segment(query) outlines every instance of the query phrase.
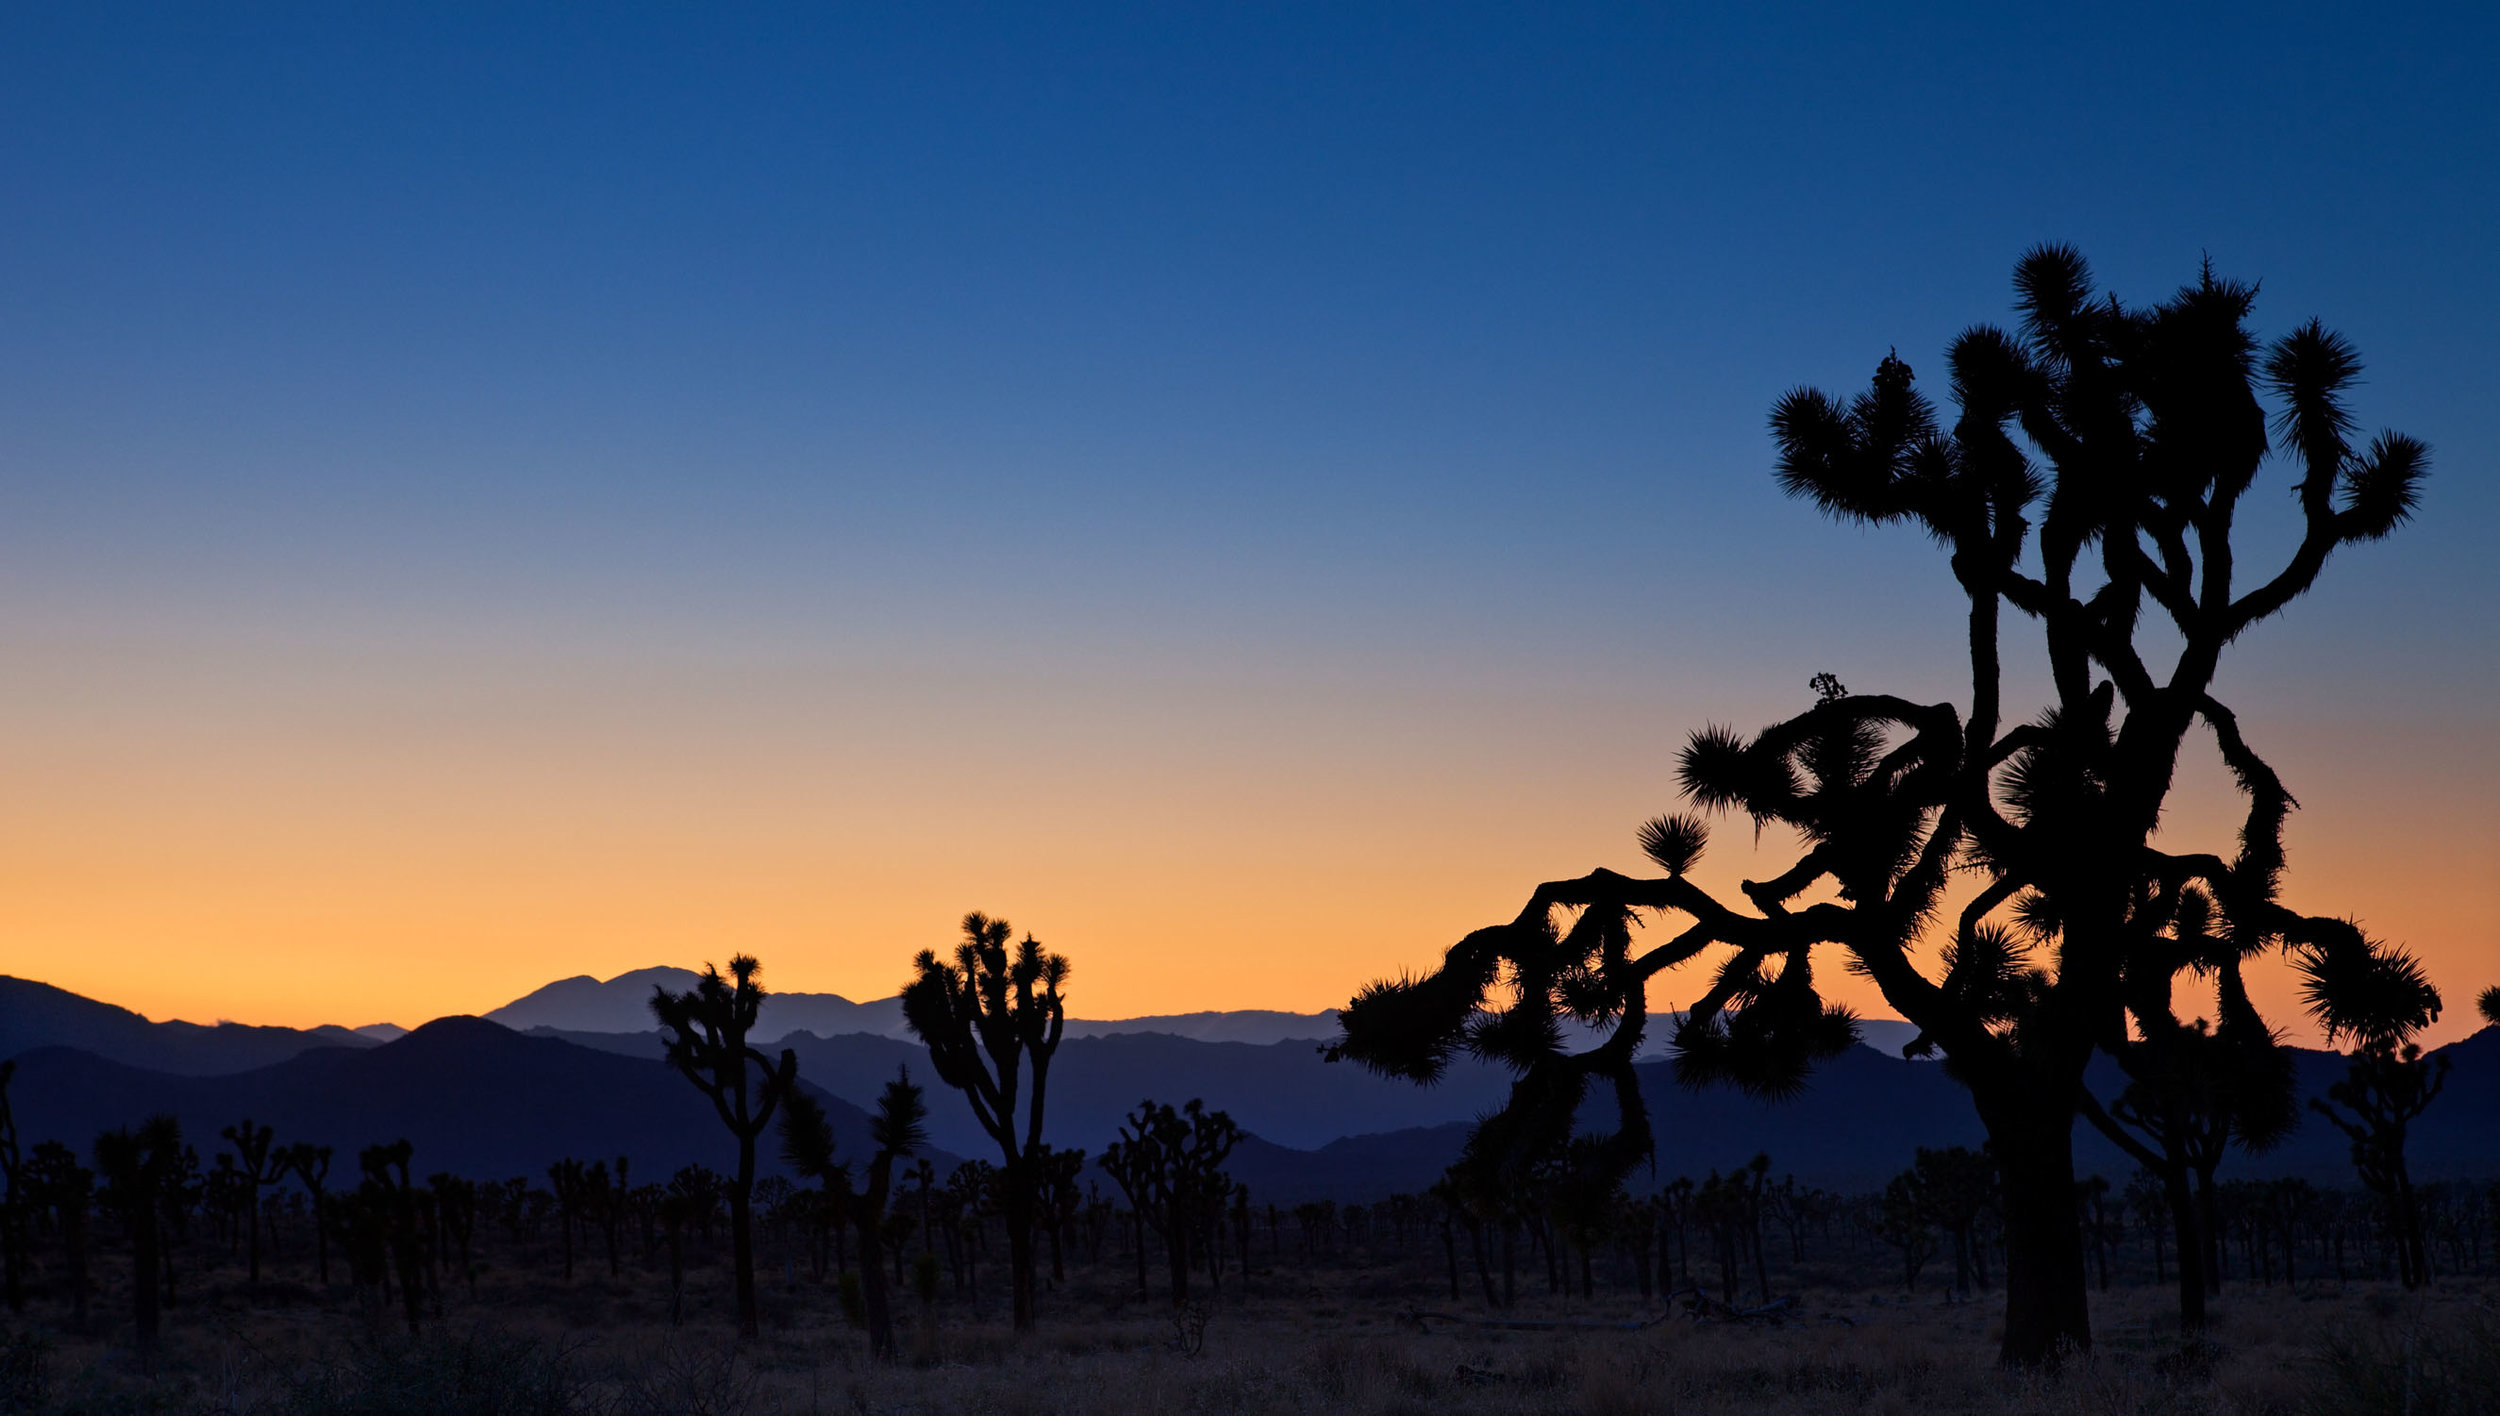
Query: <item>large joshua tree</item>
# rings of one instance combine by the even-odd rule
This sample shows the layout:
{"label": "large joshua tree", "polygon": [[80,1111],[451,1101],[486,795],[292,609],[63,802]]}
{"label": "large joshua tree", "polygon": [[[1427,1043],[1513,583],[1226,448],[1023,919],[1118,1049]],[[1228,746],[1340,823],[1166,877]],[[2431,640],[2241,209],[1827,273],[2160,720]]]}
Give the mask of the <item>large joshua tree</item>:
{"label": "large joshua tree", "polygon": [[747,1042],[766,992],[760,982],[760,963],[750,955],[733,956],[728,977],[709,963],[694,987],[681,993],[657,986],[650,1007],[668,1036],[666,1060],[709,1098],[738,1147],[738,1166],[729,1188],[737,1312],[741,1335],[753,1338],[761,1329],[754,1271],[752,1205],[756,1166],[756,1140],[770,1123],[775,1109],[796,1084],[797,1062],[794,1051],[784,1048],[777,1063]]}
{"label": "large joshua tree", "polygon": [[[1974,327],[1954,341],[1948,363],[1956,417],[1945,424],[1898,357],[1883,358],[1867,391],[1845,400],[1805,388],[1781,398],[1771,416],[1781,487],[1843,522],[1914,525],[1938,544],[1966,600],[1967,699],[1934,703],[1850,691],[1820,675],[1814,706],[1751,737],[1715,726],[1692,735],[1679,763],[1682,791],[1696,807],[1792,828],[1803,848],[1791,865],[1723,897],[1689,878],[1707,835],[1697,816],[1660,817],[1639,834],[1663,875],[1639,879],[1607,870],[1538,887],[1516,919],[1467,935],[1430,976],[1373,985],[1348,1003],[1335,1053],[1389,1073],[1429,1080],[1462,1047],[1518,1069],[1511,1106],[1489,1126],[1500,1149],[1521,1158],[1552,1151],[1592,1079],[1612,1083],[1624,1118],[1608,1153],[1627,1166],[1649,1149],[1631,1058],[1646,1028],[1646,983],[1717,945],[1733,949],[1674,1034],[1680,1076],[1782,1095],[1854,1039],[1853,1019],[1816,990],[1818,950],[1867,976],[1967,1086],[2001,1165],[2008,1270],[2003,1359],[2039,1363],[2090,1341],[2070,1138],[2086,1062],[2096,1048],[2124,1046],[2146,981],[2197,967],[2163,932],[2192,888],[2212,901],[2215,948],[2241,958],[2273,946],[2357,958],[2373,948],[2349,922],[2301,915],[2280,904],[2281,828],[2292,802],[2214,688],[2224,651],[2308,590],[2339,547],[2385,537],[2411,514],[2428,454],[2399,434],[2356,445],[2345,397],[2360,369],[2351,345],[2313,321],[2261,350],[2248,325],[2254,288],[2206,274],[2165,302],[2141,308],[2100,293],[2076,251],[2044,246],[2016,266],[2020,330]],[[2184,751],[2208,738],[2245,795],[2237,848],[2203,852],[2155,835]],[[2262,468],[2275,453],[2290,465],[2301,536],[2288,557],[2252,580],[2238,559],[2234,526]],[[2009,626],[2036,631],[2047,661],[2047,699],[2035,716],[2008,726],[2001,667]],[[1611,1028],[1595,1047],[1568,1052],[1556,1020],[1566,1014]],[[1634,925],[1647,912],[1679,921],[1663,942],[1635,951]]]}
{"label": "large joshua tree", "polygon": [[[963,918],[964,938],[951,965],[925,949],[915,959],[915,976],[901,995],[906,1022],[928,1048],[939,1079],[965,1095],[981,1125],[1001,1150],[1000,1192],[1009,1248],[1014,1328],[1028,1332],[1035,1326],[1034,1217],[1038,1195],[1048,1067],[1064,1030],[1065,1008],[1061,987],[1070,972],[1065,958],[1045,951],[1029,933],[1010,950],[1010,923],[974,911]],[[1029,1062],[1029,1087],[1023,1075]]]}

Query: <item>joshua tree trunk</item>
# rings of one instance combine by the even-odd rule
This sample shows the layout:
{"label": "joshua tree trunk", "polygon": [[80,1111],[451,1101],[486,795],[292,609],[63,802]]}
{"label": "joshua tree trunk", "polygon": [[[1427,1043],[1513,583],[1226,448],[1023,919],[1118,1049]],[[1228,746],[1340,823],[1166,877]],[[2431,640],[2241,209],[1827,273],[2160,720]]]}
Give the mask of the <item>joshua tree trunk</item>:
{"label": "joshua tree trunk", "polygon": [[131,1212],[130,1221],[134,1255],[134,1316],[138,1348],[143,1356],[152,1358],[158,1341],[160,1326],[160,1294],[159,1283],[161,1235],[153,1199]]}
{"label": "joshua tree trunk", "polygon": [[[2204,1229],[2184,1165],[2163,1169],[2161,1176],[2179,1252],[2177,1280],[2182,1331],[2189,1333],[2201,1332],[2207,1323],[2208,1278],[2203,1235]],[[2157,1270],[2160,1262],[2157,1234]]]}
{"label": "joshua tree trunk", "polygon": [[1033,1187],[1029,1179],[1021,1179],[1011,1174],[1007,1178],[1007,1193],[1004,1208],[1004,1223],[1008,1239],[1013,1323],[1017,1331],[1030,1331],[1035,1322],[1035,1254],[1033,1240]]}
{"label": "joshua tree trunk", "polygon": [[739,1138],[739,1166],[730,1194],[735,1293],[739,1328],[742,1335],[752,1337],[760,1332],[760,1309],[756,1290],[753,1248],[752,1203],[755,1169],[754,1134],[741,1131]]}
{"label": "joshua tree trunk", "polygon": [[2072,1107],[2043,1098],[2019,1097],[1981,1105],[2002,1174],[2006,1254],[2006,1317],[2000,1357],[2009,1363],[2036,1364],[2055,1360],[2064,1352],[2089,1350],[2091,1338],[2082,1238],[2073,1199]]}
{"label": "joshua tree trunk", "polygon": [[896,1351],[881,1236],[871,1227],[862,1227],[860,1242],[860,1272],[862,1276],[862,1298],[872,1358],[891,1361]]}
{"label": "joshua tree trunk", "polygon": [[1189,1269],[1190,1229],[1185,1203],[1177,1192],[1173,1197],[1162,1233],[1166,1244],[1166,1254],[1172,1304],[1177,1309],[1187,1302],[1190,1279]]}

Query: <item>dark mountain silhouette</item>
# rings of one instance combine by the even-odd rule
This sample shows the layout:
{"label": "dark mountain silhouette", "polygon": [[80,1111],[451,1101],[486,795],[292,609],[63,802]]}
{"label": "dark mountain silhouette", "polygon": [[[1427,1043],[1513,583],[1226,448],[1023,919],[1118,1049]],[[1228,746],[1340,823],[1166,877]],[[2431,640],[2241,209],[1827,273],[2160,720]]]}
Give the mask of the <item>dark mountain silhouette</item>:
{"label": "dark mountain silhouette", "polygon": [[[662,966],[631,971],[603,981],[586,975],[555,981],[485,1014],[486,1018],[522,1032],[542,1028],[585,1033],[642,1033],[656,1028],[649,1004],[656,986],[680,993],[694,986],[699,975],[693,970]],[[793,1031],[903,1035],[900,1001],[890,998],[861,1004],[835,994],[775,992],[762,1004],[755,1039],[759,1044]]]}
{"label": "dark mountain silhouette", "polygon": [[[1984,1139],[1964,1091],[1942,1067],[1906,1061],[1860,1046],[1819,1067],[1806,1092],[1786,1103],[1763,1103],[1724,1087],[1697,1091],[1678,1085],[1667,1062],[1637,1067],[1657,1141],[1655,1168],[1642,1166],[1628,1182],[1636,1188],[1684,1175],[1733,1170],[1761,1151],[1772,1156],[1775,1173],[1841,1192],[1867,1192],[1910,1165],[1919,1146],[1979,1145]],[[1254,1137],[1237,1148],[1228,1167],[1261,1204],[1317,1199],[1363,1201],[1424,1190],[1457,1158],[1471,1125],[1464,1120],[1379,1134],[1350,1136],[1312,1150],[1291,1150]],[[2408,1150],[2413,1172],[2424,1181],[2484,1181],[2500,1175],[2500,1133],[2490,1123],[2500,1112],[2500,1026],[2441,1049],[2452,1067],[2447,1089],[2415,1127]],[[2311,1114],[2281,1147],[2261,1155],[2232,1154],[2221,1172],[2224,1179],[2302,1178],[2324,1186],[2351,1188],[2355,1182],[2345,1138]],[[2086,1124],[2075,1132],[2077,1173],[2124,1181],[2137,1167]],[[2296,1049],[2300,1098],[2318,1096],[2344,1073],[2345,1058],[2333,1052]],[[2122,1081],[2113,1063],[2099,1059],[2091,1081],[2103,1095],[2113,1095]],[[1592,1126],[1611,1125],[1611,1105],[1593,1098],[1583,1121]]]}
{"label": "dark mountain silhouette", "polygon": [[[1243,1129],[1277,1145],[1309,1150],[1346,1136],[1467,1119],[1499,1103],[1509,1089],[1508,1075],[1479,1062],[1454,1063],[1442,1084],[1425,1089],[1322,1061],[1314,1043],[1207,1042],[1161,1034],[1142,1033],[1066,1039],[1052,1062],[1046,1132],[1053,1144],[1096,1151],[1115,1136],[1122,1119],[1146,1097],[1176,1105],[1196,1097],[1228,1112]],[[924,1053],[917,1043],[849,1034],[837,1037],[792,1036],[781,1041],[800,1055],[802,1074],[856,1104],[871,1096],[899,1061],[925,1071]],[[935,1097],[929,1125],[935,1142],[967,1154],[981,1133],[960,1098]]]}
{"label": "dark mountain silhouette", "polygon": [[[1403,1189],[1415,1173],[1428,1183],[1455,1154],[1469,1121],[1507,1098],[1508,1075],[1483,1063],[1456,1063],[1444,1084],[1426,1089],[1321,1060],[1310,1043],[1220,1044],[1143,1033],[1067,1041],[1054,1064],[1049,1134],[1055,1144],[1099,1151],[1138,1100],[1204,1098],[1284,1157],[1310,1156],[1312,1182],[1329,1195]],[[1918,1146],[1978,1145],[1982,1138],[1964,1091],[1942,1067],[1861,1046],[1818,1069],[1802,1095],[1786,1103],[1760,1102],[1731,1089],[1686,1090],[1661,1060],[1637,1068],[1656,1131],[1658,1166],[1669,1175],[1729,1169],[1766,1150],[1783,1172],[1831,1189],[1872,1189],[1909,1164]],[[2448,1048],[2456,1072],[2413,1143],[2417,1172],[2430,1179],[2500,1174],[2500,1136],[2486,1143],[2468,1118],[2500,1112],[2500,1028]],[[926,1053],[912,1040],[850,1034],[784,1038],[800,1055],[803,1078],[863,1106],[899,1063],[927,1075]],[[2243,1176],[2296,1175],[2323,1184],[2347,1184],[2351,1168],[2342,1136],[2307,1114],[2284,1145],[2262,1156],[2232,1156],[2225,1173]],[[933,1141],[957,1153],[974,1154],[981,1133],[967,1111],[941,1098],[930,1119]],[[2112,1145],[2080,1123],[2075,1138],[2080,1172],[2122,1179],[2136,1167]],[[2319,1095],[2344,1072],[2341,1054],[2295,1049],[2301,1099]],[[630,1055],[657,1057],[657,1034],[566,1034],[567,1041]],[[2105,1058],[2091,1076],[2099,1094],[2114,1097],[2122,1082]],[[1598,1097],[1590,1102],[1589,1126],[1611,1125],[1610,1104]],[[1387,1132],[1410,1138],[1378,1156],[1365,1146]],[[1240,1164],[1266,1164],[1256,1147],[1244,1147]]]}
{"label": "dark mountain silhouette", "polygon": [[1065,1027],[1068,1037],[1099,1037],[1120,1034],[1157,1033],[1203,1041],[1261,1045],[1285,1042],[1320,1042],[1337,1035],[1337,1016],[1334,1009],[1311,1013],[1251,1009],[1142,1016],[1113,1020],[1069,1019]]}
{"label": "dark mountain silhouette", "polygon": [[228,1023],[152,1022],[140,1014],[32,980],[0,975],[0,1059],[47,1047],[71,1047],[133,1067],[182,1075],[203,1076],[240,1072],[277,1063],[315,1047],[371,1047],[378,1040],[341,1027],[328,1026],[307,1030]]}
{"label": "dark mountain silhouette", "polygon": [[[407,1135],[424,1166],[481,1176],[540,1175],[554,1158],[627,1154],[653,1179],[693,1159],[723,1169],[731,1144],[702,1097],[660,1063],[657,1033],[520,1034],[478,1018],[441,1019],[385,1045],[360,1036],[321,1046],[330,1032],[162,1024],[35,983],[1,979],[0,1038],[91,1037],[141,1057],[171,1054],[189,1073],[48,1043],[24,1050],[13,1094],[26,1144],[57,1138],[83,1151],[99,1131],[169,1109],[201,1143],[239,1115],[276,1125],[281,1138],[354,1148]],[[1444,1085],[1424,1089],[1321,1060],[1307,1041],[1260,1045],[1127,1033],[1067,1040],[1054,1062],[1049,1138],[1098,1154],[1137,1101],[1205,1099],[1251,1132],[1230,1163],[1260,1203],[1372,1199],[1426,1188],[1455,1156],[1472,1120],[1507,1096],[1508,1075],[1480,1063],[1457,1065]],[[1662,1061],[1637,1068],[1657,1134],[1657,1178],[1734,1168],[1764,1150],[1780,1173],[1835,1190],[1866,1191],[1909,1164],[1917,1147],[1979,1143],[1967,1096],[1944,1069],[1856,1047],[1817,1070],[1802,1095],[1786,1103],[1761,1103],[1729,1089],[1685,1090]],[[2417,1126],[2409,1149],[2416,1175],[2430,1181],[2500,1175],[2500,1027],[2440,1050],[2453,1064],[2446,1092]],[[865,1154],[862,1108],[901,1064],[932,1081],[923,1048],[907,1039],[855,1033],[791,1037],[804,1085],[827,1106],[842,1159]],[[2318,1117],[2310,1116],[2278,1151],[2226,1162],[2226,1179],[2294,1175],[2341,1187],[2354,1181],[2344,1139]],[[976,1153],[983,1138],[960,1098],[938,1093],[930,1122],[935,1164]],[[2076,1129],[2078,1171],[2122,1179],[2135,1167],[2087,1126]],[[2337,1053],[2297,1051],[2300,1097],[2320,1096],[2345,1066]],[[258,1047],[294,1049],[270,1065],[205,1074],[195,1069]],[[2101,1095],[2115,1095],[2118,1077],[2104,1060],[2091,1077]],[[1608,1120],[1593,1100],[1589,1124]]]}
{"label": "dark mountain silhouette", "polygon": [[[548,1028],[564,1034],[632,1034],[653,1030],[649,1000],[656,985],[682,992],[698,975],[683,968],[655,967],[628,972],[604,981],[585,974],[553,982],[484,1015],[521,1032]],[[1198,1011],[1120,1019],[1069,1019],[1065,1025],[1068,1038],[1153,1032],[1208,1041],[1265,1044],[1291,1040],[1321,1041],[1337,1033],[1334,1010],[1306,1014],[1271,1010]],[[859,1002],[831,993],[775,992],[762,1005],[756,1037],[759,1042],[802,1031],[825,1037],[859,1033],[908,1038],[898,996]]]}
{"label": "dark mountain silhouette", "polygon": [[[414,1143],[418,1167],[487,1178],[516,1174],[538,1177],[560,1157],[629,1155],[639,1175],[658,1179],[691,1162],[723,1170],[735,1162],[732,1144],[703,1096],[662,1064],[522,1035],[480,1018],[439,1019],[394,1042],[362,1049],[322,1048],[246,1073],[201,1077],[142,1070],[69,1048],[44,1048],[22,1055],[12,1097],[26,1145],[54,1138],[83,1151],[100,1131],[158,1111],[172,1112],[194,1139],[214,1137],[234,1116],[249,1115],[276,1128],[281,1141],[334,1145],[344,1156],[365,1145],[405,1137]],[[820,1095],[843,1155],[866,1153],[866,1116],[840,1098]]]}

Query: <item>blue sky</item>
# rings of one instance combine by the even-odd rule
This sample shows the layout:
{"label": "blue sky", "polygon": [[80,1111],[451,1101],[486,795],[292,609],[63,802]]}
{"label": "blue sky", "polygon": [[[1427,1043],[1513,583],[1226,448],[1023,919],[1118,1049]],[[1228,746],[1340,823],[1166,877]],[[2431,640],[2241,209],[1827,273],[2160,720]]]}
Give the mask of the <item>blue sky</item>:
{"label": "blue sky", "polygon": [[[739,736],[768,758],[819,731],[865,735],[868,756],[1067,760],[1070,780],[1004,786],[1001,798],[1043,811],[1090,774],[1132,815],[1170,809],[1152,783],[1231,753],[1330,783],[1413,753],[1371,793],[1385,827],[1403,782],[1501,802],[1517,887],[1628,833],[1632,797],[1670,804],[1659,770],[1609,796],[1590,758],[1663,752],[1704,717],[1750,723],[1790,710],[1812,671],[1917,693],[1950,691],[1950,585],[1916,538],[1830,526],[1771,487],[1764,414],[1795,383],[1856,387],[1889,348],[1926,370],[1963,324],[2005,317],[2010,263],[2035,241],[2073,241],[2123,296],[2149,301],[2191,277],[2201,256],[2263,285],[2266,329],[2318,315],[2353,336],[2370,364],[2360,418],[2427,438],[2437,455],[2424,518],[2394,543],[2341,558],[2310,605],[2250,646],[2229,680],[2332,801],[2412,833],[2386,847],[2457,881],[2421,928],[2451,930],[2494,896],[2493,753],[2500,577],[2490,566],[2500,111],[2489,90],[2500,27],[2482,8],[2104,8],[958,7],[73,6],[0,12],[0,646],[28,671],[0,706],[24,839],[67,797],[138,801],[202,751],[276,762],[309,733],[339,769],[431,729],[387,705],[459,690],[440,766],[482,804],[529,751],[481,730],[496,705],[618,734],[620,758]],[[835,685],[859,715],[754,723],[739,705],[794,681]],[[184,830],[228,832],[258,809],[194,782]],[[852,809],[872,818],[914,787],[861,768]],[[978,889],[979,849],[933,836],[970,874],[920,883],[935,896]],[[2500,934],[2426,945],[2500,973]],[[604,705],[641,691],[676,706],[623,728]],[[655,961],[585,935],[548,959]],[[1438,919],[1357,972],[1428,958]],[[1282,806],[1233,826],[1290,836],[1309,813]],[[75,936],[101,960],[149,956],[111,932]],[[761,768],[721,766],[724,794],[763,791]],[[135,752],[164,769],[98,785]],[[70,908],[13,926],[52,940]]]}

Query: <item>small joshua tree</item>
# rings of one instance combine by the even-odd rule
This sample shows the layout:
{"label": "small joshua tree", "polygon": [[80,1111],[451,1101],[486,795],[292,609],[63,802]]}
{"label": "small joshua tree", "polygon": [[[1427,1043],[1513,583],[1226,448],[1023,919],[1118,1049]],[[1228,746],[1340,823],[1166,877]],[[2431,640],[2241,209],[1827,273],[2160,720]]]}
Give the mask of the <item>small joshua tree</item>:
{"label": "small joshua tree", "polygon": [[836,1160],[836,1141],[830,1122],[821,1105],[805,1091],[794,1089],[783,1103],[780,1120],[782,1161],[800,1178],[816,1182],[819,1188],[811,1218],[817,1235],[811,1267],[821,1280],[824,1265],[822,1235],[829,1225],[842,1222],[843,1200],[850,1188],[850,1165]]}
{"label": "small joshua tree", "polygon": [[120,1216],[133,1248],[134,1270],[133,1296],[136,1339],[142,1356],[152,1358],[158,1342],[161,1318],[160,1276],[163,1268],[162,1215],[175,1187],[181,1183],[185,1157],[178,1121],[170,1115],[155,1115],[134,1130],[125,1127],[99,1135],[94,1148],[95,1168],[106,1184],[105,1200]]}
{"label": "small joshua tree", "polygon": [[921,1088],[910,1082],[907,1070],[898,1069],[897,1078],[885,1086],[871,1121],[871,1151],[862,1187],[851,1192],[847,1167],[830,1170],[832,1141],[829,1127],[817,1135],[804,1125],[792,1145],[811,1162],[822,1162],[817,1175],[837,1175],[845,1209],[858,1237],[862,1309],[873,1359],[890,1362],[897,1356],[885,1255],[894,1165],[909,1158],[926,1143],[926,1108]]}
{"label": "small joshua tree", "polygon": [[260,1278],[261,1236],[261,1193],[268,1186],[282,1182],[288,1170],[287,1155],[283,1150],[273,1152],[274,1129],[246,1118],[238,1124],[226,1127],[221,1134],[234,1147],[249,1209],[247,1250],[249,1291],[256,1295]]}
{"label": "small joshua tree", "polygon": [[1120,1138],[1107,1145],[1101,1164],[1123,1191],[1142,1223],[1153,1228],[1165,1242],[1174,1307],[1188,1302],[1190,1256],[1206,1215],[1228,1195],[1231,1184],[1220,1167],[1243,1135],[1225,1111],[1207,1111],[1202,1100],[1194,1098],[1179,1110],[1147,1099],[1122,1123]]}
{"label": "small joshua tree", "polygon": [[318,1280],[325,1289],[329,1283],[329,1257],[330,1227],[328,1221],[329,1198],[326,1183],[333,1156],[333,1147],[299,1142],[285,1148],[282,1158],[285,1168],[295,1174],[311,1196],[316,1237]]}
{"label": "small joshua tree", "polygon": [[[928,1048],[939,1079],[965,1095],[981,1125],[1001,1150],[1000,1200],[1009,1244],[1013,1325],[1020,1332],[1035,1327],[1034,1218],[1043,1177],[1039,1171],[1049,1064],[1063,1033],[1065,1004],[1060,990],[1070,971],[1065,958],[1045,951],[1029,933],[1010,952],[1010,923],[973,911],[963,919],[964,937],[950,965],[928,950],[915,959],[916,975],[901,995],[906,1022]],[[1029,1089],[1022,1077],[1029,1061]]]}
{"label": "small joshua tree", "polygon": [[668,1036],[666,1060],[709,1098],[724,1125],[734,1134],[738,1150],[738,1166],[729,1188],[738,1326],[743,1337],[757,1336],[760,1326],[754,1271],[752,1203],[756,1174],[755,1142],[795,1084],[798,1064],[793,1050],[783,1049],[777,1064],[747,1042],[766,992],[760,982],[760,963],[750,955],[733,956],[728,977],[708,963],[696,986],[679,994],[657,986],[650,1007]]}
{"label": "small joshua tree", "polygon": [[574,1279],[576,1220],[583,1207],[587,1187],[584,1163],[576,1157],[564,1157],[552,1164],[547,1171],[550,1189],[555,1198],[561,1239],[561,1250],[564,1280],[569,1284]]}
{"label": "small joshua tree", "polygon": [[1915,1169],[1894,1176],[1887,1184],[1875,1211],[1875,1231],[1887,1244],[1902,1251],[1906,1292],[1914,1292],[1917,1277],[1938,1246],[1932,1223],[1933,1208]]}
{"label": "small joshua tree", "polygon": [[412,1337],[420,1333],[426,1287],[426,1236],[419,1215],[418,1192],[411,1174],[413,1143],[404,1138],[389,1144],[365,1147],[358,1157],[363,1177],[357,1193],[360,1220],[367,1227],[363,1238],[370,1256],[397,1268],[405,1321]]}
{"label": "small joshua tree", "polygon": [[465,1286],[471,1298],[476,1296],[476,1270],[472,1255],[472,1245],[480,1199],[479,1187],[474,1181],[445,1172],[438,1172],[428,1178],[427,1187],[432,1199],[434,1215],[444,1250],[457,1254]]}
{"label": "small joshua tree", "polygon": [[15,1067],[15,1061],[0,1061],[0,1269],[4,1269],[5,1300],[12,1313],[24,1307],[24,1273],[28,1232],[24,1216],[28,1202],[29,1178],[20,1152],[18,1134],[8,1094]]}
{"label": "small joshua tree", "polygon": [[2442,999],[2416,960],[2404,951],[2381,949],[2318,957],[2304,963],[2305,989],[2312,1011],[2325,1026],[2330,1043],[2347,1036],[2357,1044],[2347,1063],[2347,1075],[2310,1105],[2346,1135],[2361,1183],[2381,1199],[2398,1252],[2400,1280],[2408,1290],[2429,1282],[2422,1218],[2404,1154],[2408,1128],[2441,1092],[2449,1069],[2447,1057],[2425,1058],[2414,1036],[2439,1017]]}
{"label": "small joshua tree", "polygon": [[83,1334],[87,1326],[90,1283],[88,1257],[89,1220],[95,1179],[94,1172],[79,1164],[75,1153],[57,1141],[45,1141],[37,1145],[28,1160],[29,1198],[35,1206],[51,1211],[61,1234],[72,1306],[71,1331]]}

